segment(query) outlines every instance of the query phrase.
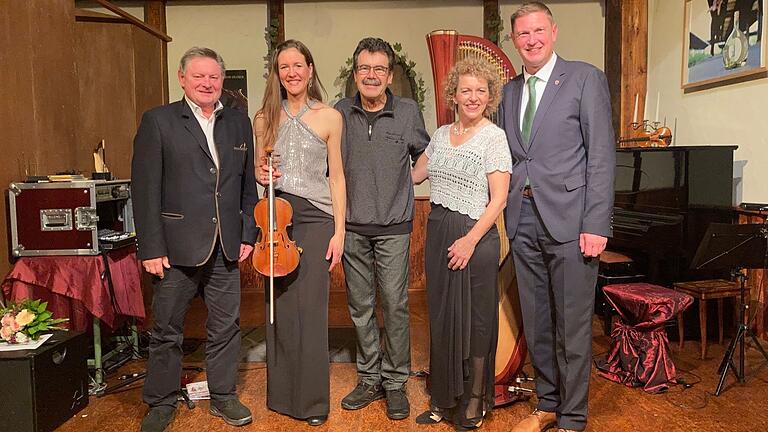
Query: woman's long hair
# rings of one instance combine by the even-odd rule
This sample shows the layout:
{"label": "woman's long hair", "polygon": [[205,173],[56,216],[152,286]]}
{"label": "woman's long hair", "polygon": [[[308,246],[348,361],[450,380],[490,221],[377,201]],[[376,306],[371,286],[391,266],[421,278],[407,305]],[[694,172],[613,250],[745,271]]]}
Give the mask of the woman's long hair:
{"label": "woman's long hair", "polygon": [[268,149],[273,147],[276,141],[282,107],[282,100],[287,98],[287,92],[280,82],[278,66],[278,57],[281,52],[291,48],[297,49],[303,56],[307,65],[313,67],[307,91],[309,99],[323,101],[323,95],[327,94],[318,76],[317,68],[314,63],[312,55],[308,48],[300,41],[291,39],[278,44],[273,53],[270,64],[262,106],[255,116],[262,116],[264,122],[263,147]]}

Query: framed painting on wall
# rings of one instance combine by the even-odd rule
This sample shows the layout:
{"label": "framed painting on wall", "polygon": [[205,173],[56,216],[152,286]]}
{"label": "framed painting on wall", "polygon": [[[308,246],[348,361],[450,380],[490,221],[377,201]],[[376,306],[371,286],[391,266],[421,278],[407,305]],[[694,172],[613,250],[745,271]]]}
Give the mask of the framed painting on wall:
{"label": "framed painting on wall", "polygon": [[766,76],[766,18],[764,13],[768,0],[685,0],[682,76],[682,87],[685,92],[694,91]]}

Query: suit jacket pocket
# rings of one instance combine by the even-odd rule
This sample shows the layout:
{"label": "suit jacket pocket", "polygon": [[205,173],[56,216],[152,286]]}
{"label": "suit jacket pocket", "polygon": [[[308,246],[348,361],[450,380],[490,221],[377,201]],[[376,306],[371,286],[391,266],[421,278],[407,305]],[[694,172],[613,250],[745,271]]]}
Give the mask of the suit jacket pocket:
{"label": "suit jacket pocket", "polygon": [[166,212],[161,212],[161,216],[166,218],[173,219],[184,219],[184,215],[176,213]]}
{"label": "suit jacket pocket", "polygon": [[584,174],[579,174],[572,176],[565,179],[564,183],[566,190],[570,192],[578,188],[583,187],[586,183]]}

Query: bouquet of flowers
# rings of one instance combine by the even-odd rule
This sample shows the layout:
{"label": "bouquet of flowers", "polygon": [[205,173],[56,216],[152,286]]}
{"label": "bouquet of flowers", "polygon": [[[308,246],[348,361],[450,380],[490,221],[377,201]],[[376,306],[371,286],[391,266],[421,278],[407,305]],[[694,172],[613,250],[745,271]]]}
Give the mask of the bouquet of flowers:
{"label": "bouquet of flowers", "polygon": [[26,343],[32,340],[37,340],[43,332],[51,330],[68,330],[65,328],[57,326],[69,320],[65,318],[54,319],[52,312],[47,310],[47,302],[42,302],[39,300],[31,300],[27,299],[17,304],[10,303],[7,308],[0,308],[0,342],[4,342],[13,344],[18,343]]}

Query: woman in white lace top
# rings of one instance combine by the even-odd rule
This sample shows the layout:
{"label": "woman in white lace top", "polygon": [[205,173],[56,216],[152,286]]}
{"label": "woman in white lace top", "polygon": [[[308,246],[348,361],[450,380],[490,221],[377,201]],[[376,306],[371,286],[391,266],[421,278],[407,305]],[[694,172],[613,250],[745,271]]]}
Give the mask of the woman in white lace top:
{"label": "woman in white lace top", "polygon": [[459,62],[449,73],[445,91],[446,99],[456,106],[458,120],[437,130],[425,152],[417,162],[412,174],[415,182],[419,183],[429,177],[431,189],[430,198],[432,205],[428,221],[425,260],[430,327],[430,410],[419,415],[416,420],[420,424],[435,423],[445,419],[460,428],[469,429],[480,427],[484,417],[494,404],[495,353],[498,328],[498,296],[496,286],[499,256],[499,237],[495,223],[506,203],[512,162],[505,132],[486,118],[495,110],[501,97],[501,82],[488,62],[472,59]]}

